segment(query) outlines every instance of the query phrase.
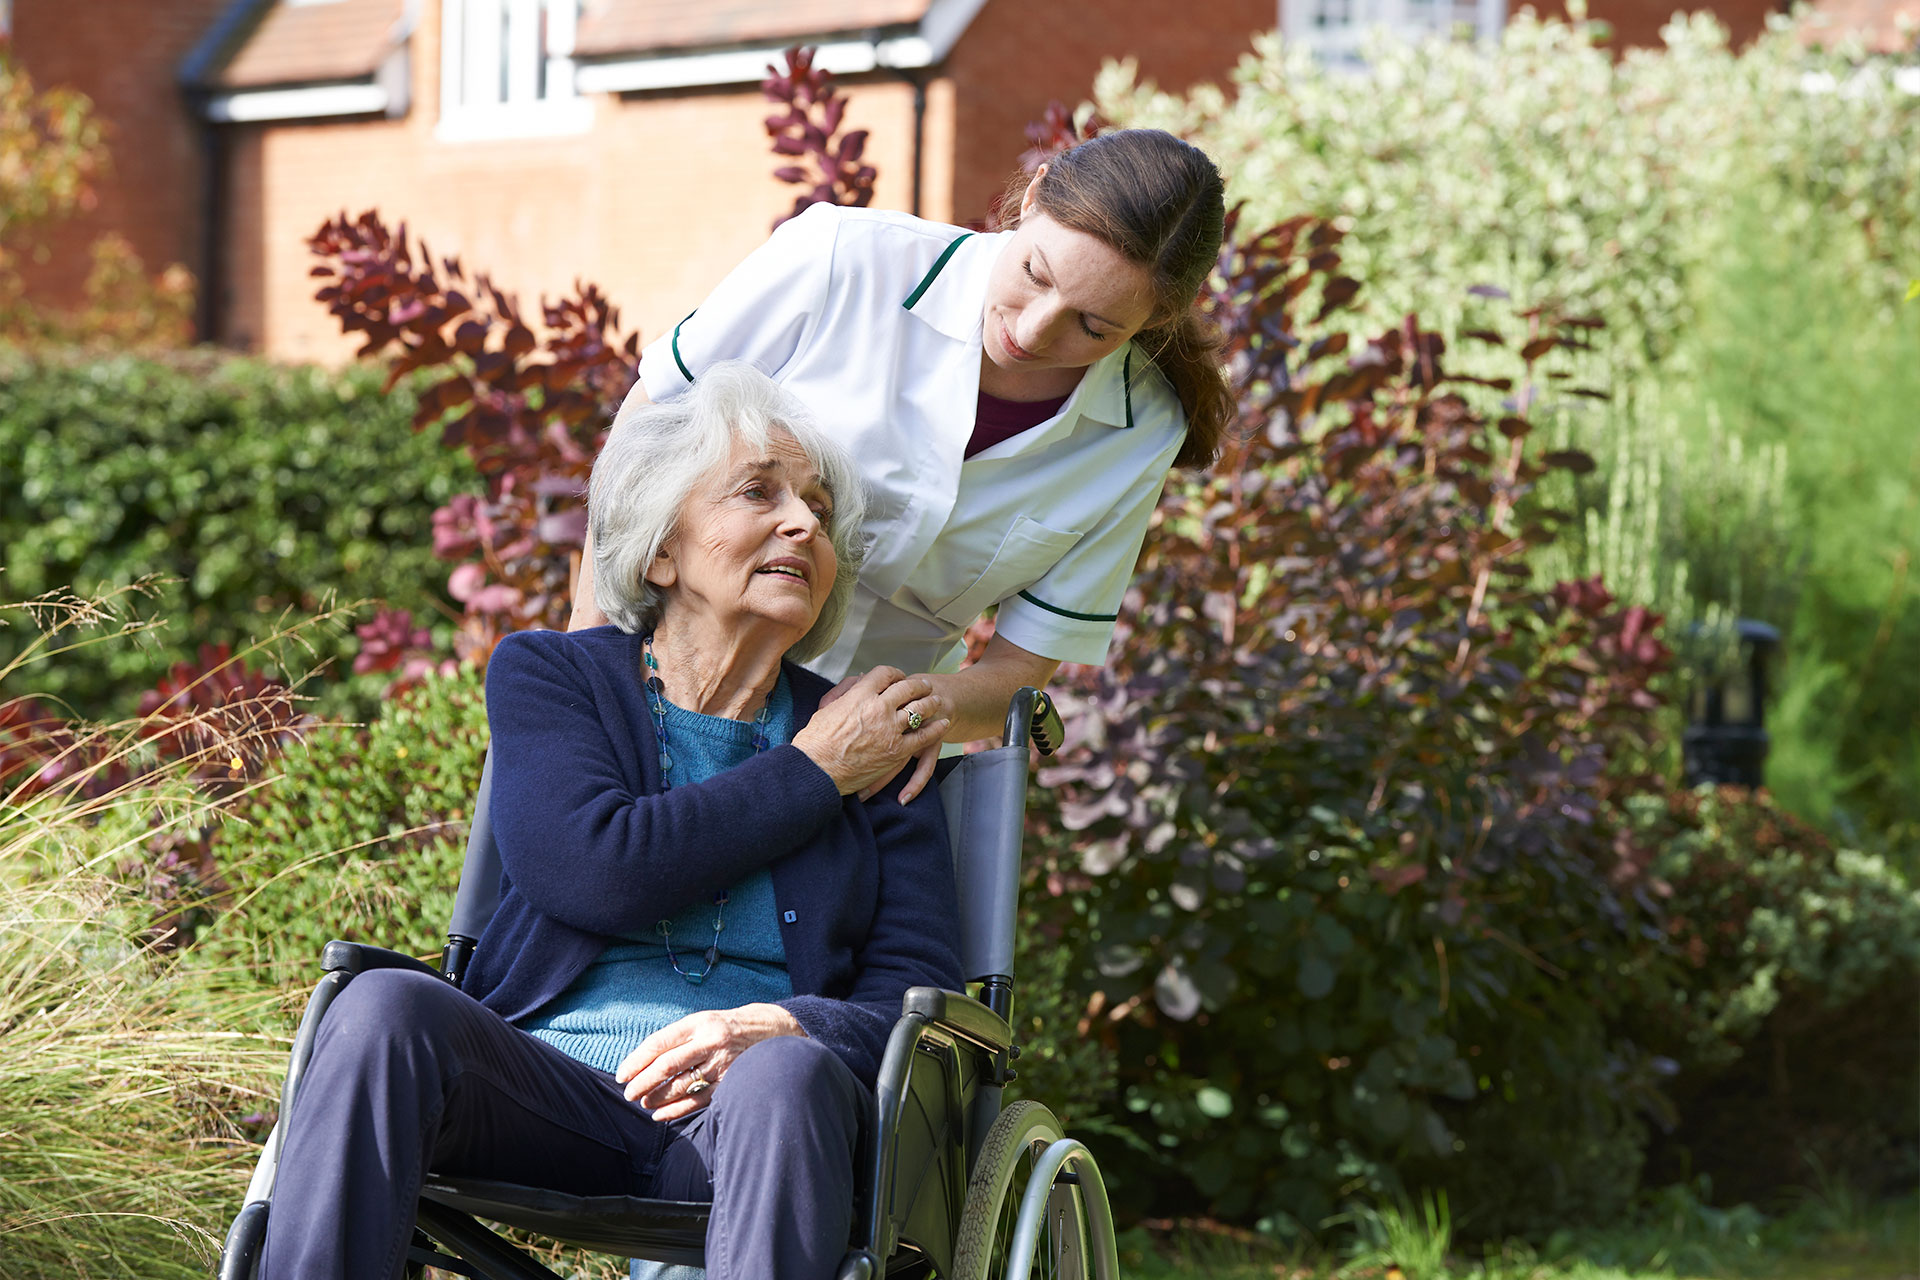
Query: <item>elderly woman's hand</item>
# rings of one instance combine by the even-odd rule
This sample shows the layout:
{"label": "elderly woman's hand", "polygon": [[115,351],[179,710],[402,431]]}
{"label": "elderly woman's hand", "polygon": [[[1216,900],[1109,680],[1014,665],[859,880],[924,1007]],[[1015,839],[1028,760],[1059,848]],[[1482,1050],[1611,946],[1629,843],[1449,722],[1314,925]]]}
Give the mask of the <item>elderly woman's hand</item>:
{"label": "elderly woman's hand", "polygon": [[907,704],[929,698],[934,690],[924,676],[908,676],[894,667],[877,667],[824,701],[808,724],[794,736],[793,744],[807,754],[834,782],[841,795],[852,794],[887,780],[922,750],[937,747],[950,723],[947,718],[925,719],[917,730],[912,727]]}
{"label": "elderly woman's hand", "polygon": [[652,1034],[621,1062],[614,1077],[625,1086],[625,1097],[649,1109],[655,1121],[672,1121],[701,1109],[711,1100],[713,1088],[743,1052],[759,1041],[780,1036],[805,1036],[805,1032],[787,1010],[776,1004],[756,1003],[727,1010],[698,1012],[682,1018]]}

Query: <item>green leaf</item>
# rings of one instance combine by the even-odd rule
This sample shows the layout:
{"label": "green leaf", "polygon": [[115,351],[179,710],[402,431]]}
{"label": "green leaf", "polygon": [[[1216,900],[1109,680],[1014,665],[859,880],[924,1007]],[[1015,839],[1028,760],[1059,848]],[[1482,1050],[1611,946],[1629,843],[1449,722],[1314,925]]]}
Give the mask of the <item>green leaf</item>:
{"label": "green leaf", "polygon": [[1406,1094],[1398,1088],[1371,1089],[1357,1086],[1354,1092],[1355,1100],[1362,1107],[1369,1122],[1383,1137],[1396,1138],[1405,1132],[1412,1120],[1412,1109]]}
{"label": "green leaf", "polygon": [[1196,1104],[1203,1114],[1214,1119],[1223,1119],[1233,1112],[1233,1099],[1227,1092],[1215,1086],[1208,1085],[1200,1088],[1196,1094]]}
{"label": "green leaf", "polygon": [[1343,956],[1352,948],[1354,939],[1351,932],[1330,915],[1323,914],[1315,918],[1313,926],[1314,939],[1329,957],[1336,959]]}
{"label": "green leaf", "polygon": [[1920,278],[1917,278],[1910,282],[1904,301],[1911,302],[1920,297]]}
{"label": "green leaf", "polygon": [[1329,959],[1316,948],[1303,948],[1297,979],[1299,989],[1303,995],[1310,999],[1320,999],[1329,994],[1333,988],[1336,976],[1336,969]]}
{"label": "green leaf", "polygon": [[1439,1115],[1430,1108],[1423,1108],[1422,1121],[1422,1129],[1428,1144],[1436,1155],[1447,1156],[1454,1154],[1454,1135]]}

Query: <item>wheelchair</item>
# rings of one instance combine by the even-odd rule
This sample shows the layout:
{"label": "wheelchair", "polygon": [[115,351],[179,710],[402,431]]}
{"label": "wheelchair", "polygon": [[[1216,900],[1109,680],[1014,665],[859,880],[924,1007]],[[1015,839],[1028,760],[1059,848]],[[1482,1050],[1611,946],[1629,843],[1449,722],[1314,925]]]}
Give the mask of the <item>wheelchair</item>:
{"label": "wheelchair", "polygon": [[[909,989],[883,1055],[856,1181],[863,1188],[838,1280],[937,1276],[945,1280],[1022,1280],[1035,1272],[1054,1280],[1113,1280],[1118,1271],[1112,1214],[1096,1162],[1043,1105],[1028,1099],[1002,1103],[1020,1049],[1011,1027],[1013,947],[1030,745],[1049,755],[1063,742],[1060,720],[1044,693],[1024,687],[1010,702],[1002,747],[965,756],[941,783],[959,892],[963,971],[979,997],[927,987]],[[506,1225],[586,1251],[701,1267],[709,1205],[619,1196],[581,1196],[501,1182],[436,1175],[429,1171],[422,1189],[407,1266],[409,1276],[429,1266],[480,1280],[564,1280],[481,1221]],[[395,967],[427,972],[459,985],[498,900],[500,865],[488,815],[491,763],[483,773],[447,943],[437,971],[411,956],[362,944],[330,941],[292,1048],[278,1113],[219,1259],[218,1280],[250,1280],[257,1275],[287,1117],[303,1083],[321,1020],[338,992],[359,972]]]}

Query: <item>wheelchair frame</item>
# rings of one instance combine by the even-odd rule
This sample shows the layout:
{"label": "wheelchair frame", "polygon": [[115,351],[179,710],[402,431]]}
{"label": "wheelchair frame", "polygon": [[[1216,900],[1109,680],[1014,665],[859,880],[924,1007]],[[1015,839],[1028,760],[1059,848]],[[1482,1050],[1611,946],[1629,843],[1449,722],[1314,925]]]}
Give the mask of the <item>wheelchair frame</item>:
{"label": "wheelchair frame", "polygon": [[[837,1272],[838,1280],[935,1275],[961,1280],[1024,1280],[1038,1261],[1043,1275],[1061,1280],[1115,1280],[1118,1270],[1111,1212],[1095,1159],[1037,1102],[1001,1103],[1020,1051],[1011,1028],[1013,947],[1030,744],[1049,756],[1063,740],[1060,721],[1045,693],[1023,687],[1010,702],[1002,747],[966,756],[942,784],[959,889],[963,970],[980,989],[980,999],[931,987],[910,988],[881,1060],[861,1164],[863,1185],[851,1245]],[[419,1201],[409,1274],[429,1264],[482,1280],[563,1280],[477,1219],[486,1218],[592,1251],[702,1266],[708,1205],[617,1196],[587,1197],[429,1173]],[[290,1115],[328,1005],[355,974],[376,968],[411,968],[459,985],[498,899],[499,861],[488,816],[491,760],[484,771],[449,934],[438,971],[414,957],[362,944],[330,941],[290,1055],[278,1115]],[[256,1276],[284,1137],[278,1120],[263,1148],[241,1209],[227,1233],[217,1273],[219,1280],[252,1280]]]}

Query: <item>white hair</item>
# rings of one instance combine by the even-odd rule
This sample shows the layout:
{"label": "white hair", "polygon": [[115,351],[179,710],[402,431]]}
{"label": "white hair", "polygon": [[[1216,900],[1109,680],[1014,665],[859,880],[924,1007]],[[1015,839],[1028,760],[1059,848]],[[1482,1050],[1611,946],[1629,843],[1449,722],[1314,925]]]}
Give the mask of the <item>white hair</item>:
{"label": "white hair", "polygon": [[665,595],[645,578],[646,571],[677,528],[684,506],[699,486],[725,467],[736,442],[764,451],[776,429],[789,434],[814,466],[834,505],[828,536],[838,566],[834,584],[812,628],[787,652],[801,662],[825,652],[836,641],[845,621],[864,554],[865,487],[850,454],[821,430],[804,404],[750,364],[730,360],[711,365],[683,395],[652,405],[631,397],[621,409],[590,475],[589,506],[596,604],[615,626],[628,633],[650,632],[659,624]]}

